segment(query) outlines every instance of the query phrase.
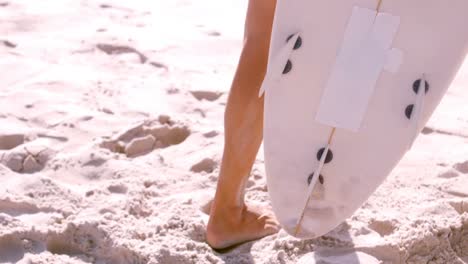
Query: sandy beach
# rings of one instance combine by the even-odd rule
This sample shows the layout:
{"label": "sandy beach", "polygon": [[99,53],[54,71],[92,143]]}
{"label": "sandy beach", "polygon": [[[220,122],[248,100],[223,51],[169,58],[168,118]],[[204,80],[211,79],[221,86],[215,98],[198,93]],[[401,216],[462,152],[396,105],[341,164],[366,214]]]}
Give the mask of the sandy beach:
{"label": "sandy beach", "polygon": [[[468,59],[460,71],[441,104],[415,143],[385,182],[355,214],[332,232],[320,238],[301,241],[281,231],[277,234],[244,244],[225,252],[214,252],[206,243],[207,203],[214,195],[223,146],[223,121],[225,104],[242,45],[246,0],[97,1],[83,0],[0,0],[0,263],[100,263],[162,263],[166,264],[213,263],[401,263],[460,264],[468,262]],[[261,149],[247,184],[246,201],[269,206],[262,150]]]}

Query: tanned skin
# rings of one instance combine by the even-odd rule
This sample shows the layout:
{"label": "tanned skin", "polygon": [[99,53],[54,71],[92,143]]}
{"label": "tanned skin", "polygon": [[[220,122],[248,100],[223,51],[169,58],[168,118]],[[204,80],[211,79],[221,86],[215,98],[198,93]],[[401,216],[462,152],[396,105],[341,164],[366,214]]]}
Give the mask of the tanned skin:
{"label": "tanned skin", "polygon": [[263,97],[259,98],[258,93],[266,72],[272,27],[276,4],[276,0],[249,0],[245,26],[243,47],[232,84],[226,107],[224,120],[225,138],[223,156],[218,180],[216,193],[211,205],[209,221],[207,227],[206,239],[209,245],[217,250],[245,242],[258,239],[278,232],[279,226],[271,211],[245,203],[244,198],[245,184],[249,176],[263,138]]}

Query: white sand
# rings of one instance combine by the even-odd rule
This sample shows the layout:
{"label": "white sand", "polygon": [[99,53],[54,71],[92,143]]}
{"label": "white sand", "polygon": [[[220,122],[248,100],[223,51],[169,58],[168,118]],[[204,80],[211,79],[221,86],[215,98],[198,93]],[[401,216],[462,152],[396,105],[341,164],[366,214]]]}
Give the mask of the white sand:
{"label": "white sand", "polygon": [[[331,233],[318,239],[301,241],[281,233],[253,242],[247,243],[222,254],[214,251],[203,241],[207,217],[200,209],[214,193],[223,141],[223,113],[229,87],[233,76],[241,46],[246,0],[155,0],[112,1],[66,0],[0,0],[0,262],[43,263],[295,263],[302,257],[301,263],[354,263],[360,260],[371,263],[468,263],[468,64],[464,67],[422,135],[388,179],[356,214]],[[247,200],[268,204],[262,155],[260,154],[248,184]]]}

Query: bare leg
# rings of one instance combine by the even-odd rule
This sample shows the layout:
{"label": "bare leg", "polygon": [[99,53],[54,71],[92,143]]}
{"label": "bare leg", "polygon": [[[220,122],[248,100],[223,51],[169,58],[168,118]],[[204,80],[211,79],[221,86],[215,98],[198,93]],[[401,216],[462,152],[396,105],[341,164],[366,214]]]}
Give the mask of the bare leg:
{"label": "bare leg", "polygon": [[250,0],[247,13],[244,43],[238,66],[232,85],[225,112],[225,145],[216,194],[211,207],[210,218],[207,228],[207,241],[213,248],[222,248],[247,241],[260,238],[278,231],[279,227],[277,222],[270,213],[264,214],[260,209],[245,205],[244,200],[244,194],[245,184],[248,178],[263,138],[263,98],[258,98],[258,93],[266,71],[270,39],[276,0]]}

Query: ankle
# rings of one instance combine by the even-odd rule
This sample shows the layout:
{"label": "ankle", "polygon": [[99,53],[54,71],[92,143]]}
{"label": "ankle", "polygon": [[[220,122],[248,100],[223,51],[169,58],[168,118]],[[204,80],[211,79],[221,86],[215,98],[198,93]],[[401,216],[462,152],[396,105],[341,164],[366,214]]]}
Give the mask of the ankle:
{"label": "ankle", "polygon": [[219,211],[232,210],[240,210],[245,207],[245,204],[242,196],[240,200],[239,197],[236,197],[231,195],[227,195],[223,193],[219,192],[218,191],[215,195],[214,199],[212,201],[211,210]]}
{"label": "ankle", "polygon": [[228,215],[233,217],[237,215],[240,215],[243,210],[244,210],[245,206],[244,204],[236,204],[232,203],[228,204],[229,203],[219,202],[213,201],[213,203],[211,207],[210,215],[216,215],[214,216],[224,215]]}

